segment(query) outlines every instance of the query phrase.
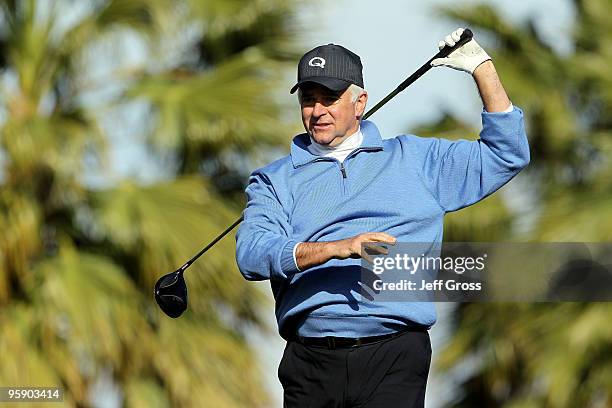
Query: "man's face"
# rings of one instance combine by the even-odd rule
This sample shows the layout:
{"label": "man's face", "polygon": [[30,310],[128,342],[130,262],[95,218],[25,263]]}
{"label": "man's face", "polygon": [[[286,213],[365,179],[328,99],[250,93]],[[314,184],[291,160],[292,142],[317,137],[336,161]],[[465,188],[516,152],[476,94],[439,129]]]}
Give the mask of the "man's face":
{"label": "man's face", "polygon": [[302,119],[304,128],[317,143],[332,147],[336,146],[352,134],[356,132],[359,126],[359,118],[363,113],[368,95],[364,92],[355,102],[351,102],[352,94],[348,89],[338,92],[333,91],[321,85],[310,83],[302,86],[300,100]]}

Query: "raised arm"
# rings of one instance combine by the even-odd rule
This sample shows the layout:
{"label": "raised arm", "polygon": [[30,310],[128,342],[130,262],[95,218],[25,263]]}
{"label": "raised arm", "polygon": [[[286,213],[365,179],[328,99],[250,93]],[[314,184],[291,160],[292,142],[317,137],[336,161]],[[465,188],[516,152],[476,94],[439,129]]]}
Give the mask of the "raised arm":
{"label": "raised arm", "polygon": [[[523,121],[523,113],[519,108],[512,105],[502,85],[490,57],[474,39],[445,57],[433,60],[431,66],[445,66],[471,74],[475,81],[485,109],[482,113],[482,129],[479,139],[475,141],[459,140],[455,141],[431,138],[414,140],[412,146],[416,152],[415,161],[420,161],[422,175],[442,208],[446,211],[453,211],[472,204],[484,198],[498,189],[506,183],[528,164],[530,159],[529,148]],[[458,29],[444,38],[438,45],[439,49],[448,46],[453,47],[461,35],[464,29]]]}
{"label": "raised arm", "polygon": [[473,76],[483,103],[484,109],[488,112],[504,112],[510,107],[511,103],[505,91],[492,61],[488,60],[479,65],[474,71]]}

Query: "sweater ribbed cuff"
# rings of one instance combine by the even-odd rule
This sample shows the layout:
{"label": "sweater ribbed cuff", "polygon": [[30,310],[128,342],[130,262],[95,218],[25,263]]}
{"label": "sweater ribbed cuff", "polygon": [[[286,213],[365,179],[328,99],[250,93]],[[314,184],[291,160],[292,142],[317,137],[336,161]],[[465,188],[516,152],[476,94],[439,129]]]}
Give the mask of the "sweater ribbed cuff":
{"label": "sweater ribbed cuff", "polygon": [[281,271],[280,271],[283,278],[287,278],[290,277],[299,271],[293,256],[294,252],[294,248],[299,242],[295,240],[289,240],[281,252],[280,265]]}
{"label": "sweater ribbed cuff", "polygon": [[301,242],[299,242],[294,246],[293,251],[293,259],[296,266],[298,270],[298,272],[301,272],[297,263],[297,254],[296,254],[298,246]]}

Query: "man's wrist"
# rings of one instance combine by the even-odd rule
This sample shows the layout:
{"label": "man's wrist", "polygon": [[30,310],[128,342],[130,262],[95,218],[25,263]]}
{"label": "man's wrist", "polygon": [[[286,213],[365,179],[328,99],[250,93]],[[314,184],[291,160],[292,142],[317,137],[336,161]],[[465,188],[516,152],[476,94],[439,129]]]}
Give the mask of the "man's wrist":
{"label": "man's wrist", "polygon": [[334,241],[328,242],[328,244],[327,248],[330,259],[343,259],[341,255],[341,246],[342,240],[337,240],[339,241]]}
{"label": "man's wrist", "polygon": [[476,81],[486,76],[496,72],[495,66],[494,65],[491,59],[488,59],[483,62],[476,67],[473,72],[472,75]]}

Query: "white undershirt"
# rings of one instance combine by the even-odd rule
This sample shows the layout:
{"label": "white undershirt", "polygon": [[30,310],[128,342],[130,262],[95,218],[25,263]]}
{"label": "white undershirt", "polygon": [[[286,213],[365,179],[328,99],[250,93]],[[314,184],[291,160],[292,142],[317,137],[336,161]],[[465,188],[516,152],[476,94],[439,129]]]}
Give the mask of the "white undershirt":
{"label": "white undershirt", "polygon": [[514,107],[512,103],[510,103],[509,107],[505,110],[500,112],[503,113],[508,113],[513,111]]}
{"label": "white undershirt", "polygon": [[363,135],[359,127],[357,131],[349,136],[337,146],[331,147],[322,145],[315,142],[312,137],[310,137],[311,143],[307,148],[313,155],[325,157],[331,157],[340,161],[343,162],[350,153],[361,146],[363,139]]}

